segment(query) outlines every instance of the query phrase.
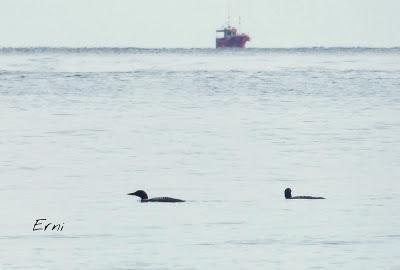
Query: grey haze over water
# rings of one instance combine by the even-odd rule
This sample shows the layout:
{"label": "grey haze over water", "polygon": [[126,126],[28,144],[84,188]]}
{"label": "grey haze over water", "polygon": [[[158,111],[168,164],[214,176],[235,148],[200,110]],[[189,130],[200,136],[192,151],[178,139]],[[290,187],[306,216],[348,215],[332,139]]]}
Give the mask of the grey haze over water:
{"label": "grey haze over water", "polygon": [[[400,49],[328,48],[218,50],[210,49],[62,48],[1,48],[0,53],[0,191],[0,269],[357,269],[400,269],[400,222]],[[143,204],[125,194],[143,188],[151,196],[169,196],[188,200],[182,204]],[[65,224],[62,232],[31,231],[35,220],[41,218]],[[294,194],[325,196],[328,200],[285,200],[282,193],[286,187],[292,187]]]}

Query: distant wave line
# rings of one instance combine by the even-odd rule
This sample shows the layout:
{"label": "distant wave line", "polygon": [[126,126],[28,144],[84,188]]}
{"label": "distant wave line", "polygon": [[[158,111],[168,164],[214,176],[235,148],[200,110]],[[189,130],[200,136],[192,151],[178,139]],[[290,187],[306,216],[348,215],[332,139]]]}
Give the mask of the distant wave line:
{"label": "distant wave line", "polygon": [[269,53],[279,52],[290,53],[335,53],[339,52],[348,53],[360,52],[383,53],[400,53],[400,47],[310,47],[276,48],[257,48],[235,49],[196,48],[152,48],[130,47],[0,47],[0,54],[17,53],[74,53],[72,54],[81,53],[103,53],[120,54],[151,53],[155,54],[160,53],[210,53],[231,52],[233,51],[241,53],[246,53],[250,52],[257,53]]}

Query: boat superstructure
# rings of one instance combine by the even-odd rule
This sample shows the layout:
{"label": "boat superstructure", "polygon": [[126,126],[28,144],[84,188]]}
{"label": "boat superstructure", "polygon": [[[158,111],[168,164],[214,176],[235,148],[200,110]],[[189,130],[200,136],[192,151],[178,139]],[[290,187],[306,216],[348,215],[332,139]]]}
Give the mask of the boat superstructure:
{"label": "boat superstructure", "polygon": [[250,40],[250,36],[244,33],[239,33],[237,29],[236,28],[229,25],[228,26],[216,31],[218,35],[218,33],[223,33],[223,37],[217,37],[216,40],[216,48],[233,47],[244,48],[246,44],[246,42]]}

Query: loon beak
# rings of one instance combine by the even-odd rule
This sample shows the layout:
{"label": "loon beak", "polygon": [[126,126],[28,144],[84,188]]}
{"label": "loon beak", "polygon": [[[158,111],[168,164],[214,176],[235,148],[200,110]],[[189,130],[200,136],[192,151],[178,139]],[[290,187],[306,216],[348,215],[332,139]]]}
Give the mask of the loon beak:
{"label": "loon beak", "polygon": [[136,195],[133,193],[129,193],[126,195]]}

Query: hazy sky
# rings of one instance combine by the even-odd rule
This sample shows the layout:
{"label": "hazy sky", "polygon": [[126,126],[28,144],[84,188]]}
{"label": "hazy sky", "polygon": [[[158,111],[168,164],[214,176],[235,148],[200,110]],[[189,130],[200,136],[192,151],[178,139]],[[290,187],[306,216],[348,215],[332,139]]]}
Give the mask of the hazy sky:
{"label": "hazy sky", "polygon": [[122,46],[145,47],[215,47],[215,30],[226,22],[228,10],[230,10],[232,21],[236,23],[239,15],[242,19],[242,30],[250,34],[252,40],[248,43],[248,47],[292,47],[315,46],[358,46],[387,47],[400,46],[400,0],[233,0],[229,1],[225,0],[0,0],[0,47],[13,46]]}

